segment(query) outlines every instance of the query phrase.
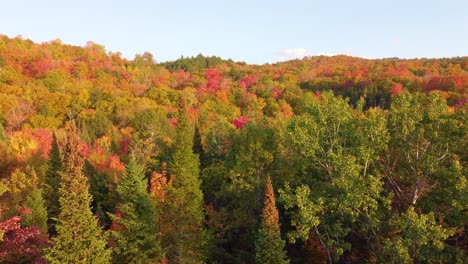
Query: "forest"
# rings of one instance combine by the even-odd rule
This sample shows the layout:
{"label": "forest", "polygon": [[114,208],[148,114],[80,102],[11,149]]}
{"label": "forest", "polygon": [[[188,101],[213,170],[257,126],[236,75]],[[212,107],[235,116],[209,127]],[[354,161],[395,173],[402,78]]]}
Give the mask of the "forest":
{"label": "forest", "polygon": [[429,59],[368,59],[346,56],[317,56],[270,64],[256,65],[200,55],[161,63],[148,52],[126,59],[120,53],[109,52],[101,45],[91,42],[82,47],[65,44],[58,40],[41,43],[22,38],[0,35],[0,263],[352,263],[468,263],[467,209],[468,197],[467,167],[468,163],[468,57]]}

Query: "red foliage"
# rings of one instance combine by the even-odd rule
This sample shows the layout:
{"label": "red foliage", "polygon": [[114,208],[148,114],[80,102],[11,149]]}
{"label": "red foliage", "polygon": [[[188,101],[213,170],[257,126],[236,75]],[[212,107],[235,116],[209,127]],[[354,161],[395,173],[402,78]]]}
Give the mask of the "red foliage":
{"label": "red foliage", "polygon": [[199,110],[195,108],[191,107],[189,107],[188,110],[189,118],[193,120],[194,119],[198,116]]}
{"label": "red foliage", "polygon": [[272,97],[275,99],[280,99],[283,95],[283,91],[276,87],[275,86],[272,90]]}
{"label": "red foliage", "polygon": [[34,60],[29,63],[24,67],[24,71],[26,75],[32,78],[44,78],[48,71],[52,70],[52,61],[48,56],[44,56]]}
{"label": "red foliage", "polygon": [[216,69],[212,68],[208,68],[206,71],[205,76],[208,83],[206,89],[207,87],[207,92],[212,93],[213,93],[219,90],[220,86],[220,81],[221,81],[223,77],[222,76]]}
{"label": "red foliage", "polygon": [[170,113],[177,112],[178,110],[178,108],[171,106],[167,106],[165,107],[167,112]]}
{"label": "red foliage", "polygon": [[455,105],[455,107],[461,107],[465,105],[466,104],[468,104],[468,98],[464,98],[466,99],[459,100]]}
{"label": "red foliage", "polygon": [[96,144],[90,147],[90,146],[86,144],[82,144],[84,147],[84,151],[82,147],[82,155],[86,157],[91,164],[96,170],[97,172],[101,173],[105,173],[113,177],[114,182],[117,182],[118,178],[123,172],[126,166],[121,162],[120,157],[116,154],[111,153],[107,154],[100,145]]}
{"label": "red foliage", "polygon": [[467,89],[468,87],[468,76],[452,76],[448,77],[440,76],[435,76],[437,77],[432,77],[426,85],[426,91],[439,90],[450,90],[455,89],[460,90],[462,91]]}
{"label": "red foliage", "polygon": [[319,100],[321,97],[321,93],[318,89],[316,92],[315,90],[315,95]]}
{"label": "red foliage", "polygon": [[[118,231],[122,230],[122,227],[117,223],[115,219],[111,221],[113,222],[112,223],[109,229],[110,230],[114,231]],[[117,219],[122,217],[121,212],[117,210],[115,215]]]}
{"label": "red foliage", "polygon": [[232,121],[231,120],[231,124],[235,126],[237,129],[241,129],[242,128],[246,125],[248,121],[246,117],[244,116],[240,116],[240,117]]}
{"label": "red foliage", "polygon": [[48,245],[48,243],[46,235],[41,233],[41,230],[37,227],[30,227],[22,228],[20,223],[22,220],[22,216],[15,216],[5,221],[0,222],[0,233],[4,233],[3,238],[0,243],[0,263],[48,263],[42,256],[42,249]]}
{"label": "red foliage", "polygon": [[400,84],[395,84],[391,89],[391,95],[392,97],[396,96],[401,93],[402,93],[402,85]]}
{"label": "red foliage", "polygon": [[80,152],[83,157],[87,158],[89,157],[91,153],[91,149],[89,145],[90,144],[88,144],[84,142],[82,142],[80,146]]}
{"label": "red foliage", "polygon": [[186,72],[182,70],[180,70],[178,71],[173,73],[172,76],[174,78],[175,82],[174,88],[181,88],[188,83],[192,82],[193,79],[192,78],[190,72]]}
{"label": "red foliage", "polygon": [[130,151],[131,139],[125,139],[121,141],[120,142],[120,146],[119,155],[125,155],[129,153]]}
{"label": "red foliage", "polygon": [[174,118],[170,118],[169,121],[171,126],[175,128],[176,126],[177,128],[178,120],[176,117],[172,117]]}
{"label": "red foliage", "polygon": [[115,154],[112,154],[108,159],[107,163],[107,167],[112,170],[119,171],[123,171],[125,168],[125,164],[122,163],[119,156]]}
{"label": "red foliage", "polygon": [[41,158],[48,159],[50,151],[52,147],[52,143],[53,139],[52,134],[50,131],[45,130],[41,128],[39,128],[33,133],[32,137],[38,142],[38,147],[36,151],[37,154],[40,154]]}
{"label": "red foliage", "polygon": [[241,85],[239,86],[245,90],[251,87],[258,81],[258,77],[254,75],[250,75],[240,80],[239,85]]}

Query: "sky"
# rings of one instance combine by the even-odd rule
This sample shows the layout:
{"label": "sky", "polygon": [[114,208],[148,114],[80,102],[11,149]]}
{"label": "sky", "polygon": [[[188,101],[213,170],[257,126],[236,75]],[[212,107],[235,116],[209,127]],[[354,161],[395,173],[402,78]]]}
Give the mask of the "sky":
{"label": "sky", "polygon": [[468,56],[468,0],[354,0],[334,0],[310,1],[288,0],[280,1],[247,0],[223,1],[139,0],[81,0],[77,1],[57,0],[7,0],[0,4],[0,33],[10,37],[21,36],[39,43],[59,39],[66,44],[84,46],[89,41],[103,45],[107,51],[120,52],[128,59],[133,59],[135,55],[150,51],[158,62],[174,60],[183,56],[209,55],[257,64],[270,63],[307,56],[343,54],[367,58],[401,57],[406,58]]}

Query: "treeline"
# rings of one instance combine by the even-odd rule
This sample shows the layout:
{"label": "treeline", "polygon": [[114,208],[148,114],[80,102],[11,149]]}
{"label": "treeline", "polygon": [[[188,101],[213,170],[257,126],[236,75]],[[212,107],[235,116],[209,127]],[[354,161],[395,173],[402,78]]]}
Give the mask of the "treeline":
{"label": "treeline", "polygon": [[0,263],[467,263],[467,241],[466,232],[468,182],[466,177],[468,58],[401,60],[397,59],[369,60],[342,56],[309,58],[270,65],[257,66],[201,56],[158,65],[149,52],[127,60],[91,42],[85,47],[65,45],[58,40],[40,44],[19,38],[0,36]]}

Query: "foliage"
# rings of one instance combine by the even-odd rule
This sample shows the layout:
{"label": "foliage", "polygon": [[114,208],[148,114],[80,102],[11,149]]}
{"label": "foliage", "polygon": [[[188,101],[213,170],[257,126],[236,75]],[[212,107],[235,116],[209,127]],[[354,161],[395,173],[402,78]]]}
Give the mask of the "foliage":
{"label": "foliage", "polygon": [[[0,203],[4,209],[1,221],[15,228],[10,237],[21,244],[3,251],[10,261],[22,262],[24,250],[41,249],[44,214],[40,191],[46,204],[48,230],[53,248],[45,251],[52,262],[108,262],[117,258],[180,263],[253,263],[256,257],[255,247],[260,244],[279,247],[280,243],[260,243],[258,235],[262,212],[265,181],[269,175],[279,193],[277,222],[287,240],[284,249],[292,263],[373,263],[377,262],[440,263],[466,263],[467,176],[468,110],[468,57],[433,59],[402,59],[392,58],[371,60],[346,56],[318,56],[272,64],[254,65],[201,55],[163,63],[147,52],[129,60],[91,41],[84,47],[67,45],[58,40],[38,44],[23,38],[0,35]],[[129,169],[132,175],[125,175],[125,165],[135,163],[145,169]],[[281,238],[275,230],[275,235],[262,237],[262,241]],[[78,129],[68,129],[66,121],[76,122]],[[124,191],[123,185],[135,186],[132,192]]]}
{"label": "foliage", "polygon": [[59,199],[60,177],[59,172],[63,170],[62,158],[61,157],[56,135],[54,133],[49,159],[47,165],[47,170],[45,176],[43,187],[44,193],[44,199],[46,204],[48,219],[49,234],[55,235],[55,230],[56,220],[59,214]]}
{"label": "foliage", "polygon": [[115,230],[111,230],[111,239],[113,246],[114,261],[117,263],[153,263],[162,260],[161,247],[156,224],[157,215],[155,213],[155,205],[147,191],[147,181],[144,176],[142,167],[136,163],[133,158],[127,166],[125,175],[119,182],[117,186],[117,193],[121,202],[117,207],[117,211],[120,215],[113,215],[112,217]]}
{"label": "foliage", "polygon": [[61,177],[60,196],[59,200],[60,206],[60,212],[56,228],[58,236],[52,239],[53,245],[47,252],[46,259],[52,263],[77,262],[110,263],[110,250],[106,249],[106,236],[101,231],[97,224],[97,220],[91,211],[90,206],[92,198],[89,193],[87,180],[82,171],[83,161],[79,151],[79,141],[76,132],[76,128],[71,123],[68,133],[68,140],[65,151],[65,161],[64,163],[65,171],[61,172]]}
{"label": "foliage", "polygon": [[285,242],[281,238],[279,223],[278,209],[277,211],[273,187],[270,178],[267,178],[266,190],[264,200],[264,206],[262,214],[262,218],[256,242],[256,263],[290,263],[286,259],[284,248]]}
{"label": "foliage", "polygon": [[181,98],[178,112],[177,137],[175,143],[175,148],[169,166],[170,173],[173,178],[172,184],[168,187],[167,197],[165,201],[165,208],[169,217],[163,216],[163,222],[167,221],[173,230],[163,237],[163,246],[168,249],[167,256],[169,260],[180,263],[194,262],[202,262],[204,258],[204,247],[207,242],[204,237],[203,216],[203,195],[200,188],[199,169],[199,159],[197,155],[193,153],[193,131],[187,111],[185,100]]}
{"label": "foliage", "polygon": [[36,227],[40,228],[43,234],[47,229],[47,212],[45,204],[45,200],[42,197],[42,189],[34,189],[26,200],[24,204],[25,208],[32,212],[23,216],[23,222],[25,226],[30,227]]}
{"label": "foliage", "polygon": [[21,227],[22,216],[15,216],[11,218],[0,222],[0,233],[1,237],[0,242],[0,262],[5,263],[47,263],[47,261],[43,258],[42,251],[47,245],[47,238],[44,233],[41,233],[41,229],[37,227]]}

